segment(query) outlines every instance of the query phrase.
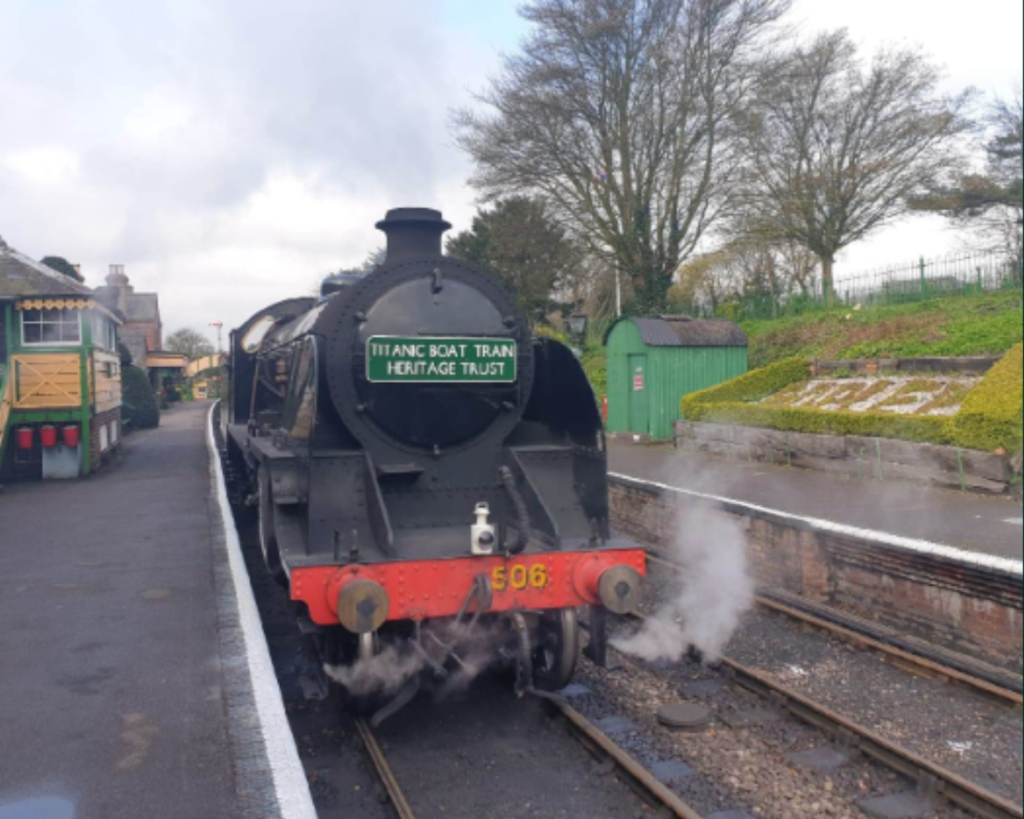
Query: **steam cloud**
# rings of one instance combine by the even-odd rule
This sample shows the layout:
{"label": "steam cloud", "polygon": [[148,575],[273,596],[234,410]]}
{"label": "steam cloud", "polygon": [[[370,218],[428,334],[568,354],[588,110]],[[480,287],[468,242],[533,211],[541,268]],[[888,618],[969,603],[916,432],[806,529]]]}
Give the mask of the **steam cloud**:
{"label": "steam cloud", "polygon": [[[406,643],[386,644],[379,654],[348,666],[323,665],[328,677],[345,688],[352,695],[358,697],[390,697],[396,694],[408,680],[428,669],[428,663]],[[506,625],[499,621],[479,623],[474,630],[463,628],[456,636],[456,659],[448,662],[449,674],[442,679],[435,679],[432,688],[433,699],[440,702],[467,689],[476,678],[489,669],[505,661],[498,648],[508,642],[509,633]],[[439,628],[437,635],[439,640],[449,641],[454,635],[445,628]],[[433,628],[428,625],[423,632],[426,643],[431,646]]]}
{"label": "steam cloud", "polygon": [[684,567],[679,577],[679,586],[672,590],[669,601],[644,623],[643,627],[635,636],[613,640],[612,645],[620,651],[648,661],[679,661],[692,646],[702,652],[708,662],[717,660],[738,626],[743,615],[752,605],[754,592],[746,554],[746,538],[741,524],[723,512],[713,509],[697,507],[686,509],[678,516],[675,541],[670,548],[670,556]]}
{"label": "steam cloud", "polygon": [[394,646],[386,646],[381,653],[357,662],[350,666],[340,666],[324,665],[324,671],[331,679],[344,687],[355,697],[382,696],[387,697],[396,694],[405,682],[423,669],[424,663],[420,657],[410,651],[401,652]]}

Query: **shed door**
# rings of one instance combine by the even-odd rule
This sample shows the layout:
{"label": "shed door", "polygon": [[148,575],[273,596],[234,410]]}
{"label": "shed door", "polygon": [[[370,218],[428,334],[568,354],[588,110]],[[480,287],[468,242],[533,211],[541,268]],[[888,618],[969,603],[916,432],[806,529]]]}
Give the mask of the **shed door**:
{"label": "shed door", "polygon": [[640,354],[630,354],[629,359],[629,430],[634,433],[645,434],[649,433],[648,390],[648,385],[646,375],[646,355]]}

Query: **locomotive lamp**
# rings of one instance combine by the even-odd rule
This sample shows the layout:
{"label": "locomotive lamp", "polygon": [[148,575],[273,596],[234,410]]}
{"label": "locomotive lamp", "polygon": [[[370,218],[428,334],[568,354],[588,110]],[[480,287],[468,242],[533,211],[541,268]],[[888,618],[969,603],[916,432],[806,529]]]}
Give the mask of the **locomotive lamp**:
{"label": "locomotive lamp", "polygon": [[490,509],[488,503],[478,503],[475,509],[476,523],[471,528],[471,550],[474,555],[493,555],[497,544],[497,539],[494,526],[489,523]]}

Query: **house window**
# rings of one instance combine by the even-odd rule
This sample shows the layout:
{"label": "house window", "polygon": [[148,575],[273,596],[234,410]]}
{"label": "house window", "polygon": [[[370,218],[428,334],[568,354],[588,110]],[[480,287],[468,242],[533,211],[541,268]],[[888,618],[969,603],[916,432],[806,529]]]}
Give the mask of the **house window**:
{"label": "house window", "polygon": [[95,312],[92,319],[92,340],[95,347],[112,352],[117,350],[117,328],[116,324],[104,316]]}
{"label": "house window", "polygon": [[81,311],[70,309],[31,309],[22,311],[22,342],[26,345],[75,345],[81,343]]}

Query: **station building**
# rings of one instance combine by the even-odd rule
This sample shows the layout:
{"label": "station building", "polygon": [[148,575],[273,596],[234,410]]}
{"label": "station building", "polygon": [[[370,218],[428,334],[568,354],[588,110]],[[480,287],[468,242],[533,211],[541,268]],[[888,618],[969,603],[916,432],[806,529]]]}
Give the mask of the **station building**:
{"label": "station building", "polygon": [[158,293],[136,292],[123,265],[111,265],[103,287],[99,287],[95,292],[98,300],[109,309],[115,311],[124,318],[119,337],[131,355],[133,365],[145,371],[154,390],[159,392],[168,386],[180,383],[184,378],[188,360],[184,355],[163,349],[163,327]]}
{"label": "station building", "polygon": [[90,288],[12,249],[0,237],[0,480],[65,479],[89,475],[120,445],[122,392],[118,338],[124,315],[102,303]]}

